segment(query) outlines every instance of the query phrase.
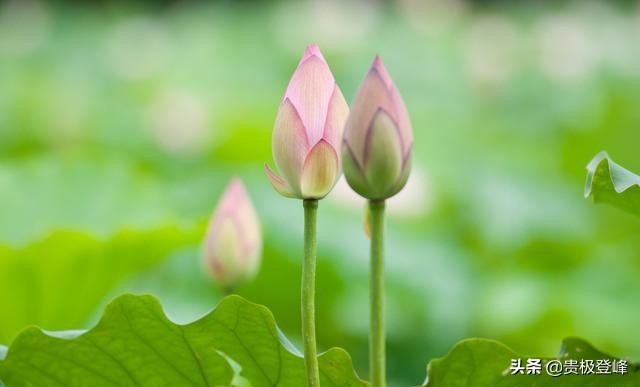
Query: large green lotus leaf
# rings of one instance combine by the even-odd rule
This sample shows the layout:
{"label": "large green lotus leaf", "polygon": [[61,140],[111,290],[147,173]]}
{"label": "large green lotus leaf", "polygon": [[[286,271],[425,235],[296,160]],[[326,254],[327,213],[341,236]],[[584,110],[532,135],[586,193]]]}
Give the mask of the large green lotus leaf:
{"label": "large green lotus leaf", "polygon": [[515,387],[523,386],[532,387],[599,386],[632,387],[640,386],[640,369],[636,364],[628,363],[628,373],[576,375],[563,375],[555,377],[549,376],[545,370],[546,364],[551,361],[560,361],[564,364],[565,360],[577,360],[579,365],[581,360],[593,360],[596,365],[598,360],[610,360],[612,366],[614,360],[619,361],[616,357],[600,352],[588,343],[582,340],[574,338],[564,340],[559,357],[552,359],[542,359],[542,367],[541,374],[537,375],[517,374],[512,376],[510,369],[512,360],[522,359],[522,365],[526,365],[527,358],[517,354],[504,345],[496,341],[484,339],[468,339],[457,344],[448,355],[442,358],[434,360],[428,365],[428,377],[423,387]]}
{"label": "large green lotus leaf", "polygon": [[[294,350],[279,330],[270,311],[264,307],[249,302],[238,296],[230,296],[224,299],[216,309],[198,321],[187,325],[175,325],[165,315],[159,302],[151,296],[122,295],[109,305],[97,326],[84,333],[47,333],[35,327],[28,328],[19,335],[9,349],[4,360],[0,361],[0,378],[9,387],[88,387],[135,386],[139,387],[182,386],[260,386],[299,387],[306,385],[303,359]],[[322,386],[327,387],[367,386],[353,371],[350,357],[342,349],[332,349],[319,356]]]}
{"label": "large green lotus leaf", "polygon": [[607,153],[603,151],[596,155],[587,167],[588,172],[585,189],[585,197],[591,197],[595,203],[608,203],[633,214],[640,216],[640,177],[617,164],[611,159]]}
{"label": "large green lotus leaf", "polygon": [[35,324],[51,330],[64,330],[85,326],[99,305],[122,280],[134,274],[152,267],[165,259],[179,248],[191,244],[200,237],[199,231],[172,226],[167,226],[145,231],[122,231],[109,238],[103,240],[82,232],[74,231],[56,231],[42,239],[20,248],[14,248],[0,245],[0,316],[11,316],[7,318],[0,318],[0,342],[7,343],[25,326]]}

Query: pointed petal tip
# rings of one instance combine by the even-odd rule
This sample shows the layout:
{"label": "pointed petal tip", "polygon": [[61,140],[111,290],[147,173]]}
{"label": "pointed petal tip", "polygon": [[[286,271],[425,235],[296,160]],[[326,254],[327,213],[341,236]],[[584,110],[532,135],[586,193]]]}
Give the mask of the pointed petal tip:
{"label": "pointed petal tip", "polygon": [[228,191],[239,192],[245,192],[246,188],[242,180],[239,176],[235,175],[230,179],[228,186]]}
{"label": "pointed petal tip", "polygon": [[371,71],[375,70],[380,76],[387,86],[387,87],[391,87],[393,84],[393,82],[390,76],[379,55],[376,55],[373,62],[371,67]]}
{"label": "pointed petal tip", "polygon": [[233,210],[240,203],[249,201],[249,196],[246,189],[244,184],[240,177],[234,175],[226,186],[221,197],[217,208],[220,213]]}
{"label": "pointed petal tip", "polygon": [[379,54],[376,54],[371,65],[371,69],[375,69],[379,71],[381,71],[381,70],[386,72],[386,69]]}
{"label": "pointed petal tip", "polygon": [[316,147],[323,146],[327,146],[333,150],[336,154],[337,156],[337,152],[333,145],[327,140],[325,138],[321,138],[312,148],[310,152],[313,151]]}
{"label": "pointed petal tip", "polygon": [[315,43],[310,43],[306,48],[306,53],[309,53],[315,55],[319,55],[320,53],[320,51],[318,45]]}
{"label": "pointed petal tip", "polygon": [[309,58],[312,57],[316,57],[320,59],[324,62],[326,62],[317,44],[313,43],[307,46],[300,62],[301,63],[305,61]]}

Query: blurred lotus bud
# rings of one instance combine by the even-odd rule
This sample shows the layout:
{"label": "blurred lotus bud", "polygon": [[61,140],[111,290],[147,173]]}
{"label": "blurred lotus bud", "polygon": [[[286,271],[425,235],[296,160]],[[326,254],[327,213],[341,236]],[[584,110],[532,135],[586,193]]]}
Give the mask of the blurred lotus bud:
{"label": "blurred lotus bud", "polygon": [[341,174],[339,145],[342,140],[342,134],[348,113],[348,106],[325,60],[316,45],[310,45],[306,50],[290,81],[279,109],[274,128],[272,146],[273,156],[281,177],[265,165],[266,172],[274,188],[283,196],[305,199],[320,199],[327,195],[333,187]]}
{"label": "blurred lotus bud", "polygon": [[371,239],[371,215],[369,205],[365,205],[364,207],[363,226],[364,232],[368,239]]}
{"label": "blurred lotus bud", "polygon": [[250,280],[256,275],[261,260],[262,240],[259,219],[243,184],[239,178],[234,178],[227,187],[210,221],[206,235],[204,250],[204,260],[208,271],[216,282],[226,289],[231,289],[243,282]]}
{"label": "blurred lotus bud", "polygon": [[342,165],[347,182],[360,195],[369,199],[386,199],[398,193],[405,185],[410,174],[413,139],[409,116],[404,103],[393,82],[380,59],[376,57],[355,98],[346,124],[342,149]]}

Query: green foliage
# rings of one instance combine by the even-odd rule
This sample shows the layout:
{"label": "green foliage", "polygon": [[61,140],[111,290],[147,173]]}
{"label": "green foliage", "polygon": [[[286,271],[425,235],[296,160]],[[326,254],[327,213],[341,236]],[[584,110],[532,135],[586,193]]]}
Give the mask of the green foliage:
{"label": "green foliage", "polygon": [[152,267],[162,261],[178,248],[200,237],[200,233],[173,226],[166,226],[146,231],[120,231],[107,240],[101,240],[82,232],[74,231],[55,231],[42,239],[20,248],[12,248],[0,245],[0,308],[2,315],[12,317],[0,319],[0,342],[7,343],[26,325],[37,324],[54,330],[75,328],[84,325],[101,301],[124,279],[131,275]]}
{"label": "green foliage", "polygon": [[[226,297],[215,310],[196,322],[183,326],[172,323],[165,315],[159,302],[151,296],[124,295],[112,302],[96,327],[83,334],[48,334],[36,328],[28,328],[17,337],[0,366],[0,377],[9,387],[44,386],[84,387],[131,386],[219,386],[238,385],[298,387],[306,383],[303,360],[295,351],[278,329],[270,310],[249,302],[238,296]],[[367,386],[355,374],[349,357],[345,351],[333,348],[319,357],[322,386]]]}
{"label": "green foliage", "polygon": [[[522,359],[522,356],[517,354],[499,342],[483,339],[472,339],[463,341],[456,345],[450,353],[443,358],[434,360],[429,364],[428,371],[429,377],[424,387],[507,387],[520,386],[541,387],[582,386],[598,386],[602,385],[622,387],[637,387],[640,383],[640,368],[630,363],[628,374],[594,375],[565,375],[558,377],[552,377],[546,374],[544,370],[545,363],[554,359],[543,359],[543,368],[540,375],[524,375],[520,374],[512,375],[509,371],[512,359]],[[562,361],[573,359],[578,361],[585,360],[612,360],[617,359],[601,352],[582,340],[572,338],[564,340],[560,354],[556,359]],[[521,361],[526,365],[526,358]]]}
{"label": "green foliage", "polygon": [[595,203],[607,203],[615,206],[627,212],[640,216],[640,177],[617,164],[611,159],[607,153],[603,151],[596,155],[587,167],[588,172],[585,189],[585,197],[591,197]]}
{"label": "green foliage", "polygon": [[[259,386],[298,387],[306,384],[303,359],[278,328],[271,312],[266,308],[234,295],[224,299],[217,308],[199,320],[186,325],[175,324],[166,317],[159,302],[152,296],[136,296],[128,294],[116,299],[109,305],[97,326],[88,331],[46,332],[34,327],[28,328],[19,335],[8,350],[0,346],[0,379],[10,387],[45,386],[83,387],[132,386],[144,387],[161,386]],[[509,369],[512,359],[522,359],[522,365],[528,361],[497,341],[482,339],[472,339],[459,342],[446,357],[434,360],[428,365],[428,377],[423,387],[509,387],[525,384],[532,387],[557,387],[569,385],[612,385],[619,387],[637,387],[640,382],[640,367],[630,362],[627,374],[548,376],[543,369],[548,361],[585,360],[620,360],[596,349],[588,343],[579,339],[572,338],[564,340],[559,357],[552,359],[543,359],[541,375],[510,374]],[[348,354],[343,349],[333,348],[319,356],[322,386],[331,387],[364,387],[369,384],[357,377]]]}

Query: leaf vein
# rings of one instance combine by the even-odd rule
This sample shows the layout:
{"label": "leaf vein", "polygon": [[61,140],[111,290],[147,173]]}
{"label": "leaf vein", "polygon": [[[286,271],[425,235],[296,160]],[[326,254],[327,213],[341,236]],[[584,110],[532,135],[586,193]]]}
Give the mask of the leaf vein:
{"label": "leaf vein", "polygon": [[122,313],[125,318],[130,329],[129,330],[136,339],[140,342],[152,350],[158,357],[160,359],[167,364],[179,375],[184,379],[190,382],[194,386],[198,387],[198,384],[185,375],[182,370],[178,369],[174,364],[162,356],[160,352],[156,348],[150,344],[136,331],[134,329],[131,323],[128,315],[122,304],[119,304]]}
{"label": "leaf vein", "polygon": [[251,352],[241,339],[239,335],[238,335],[236,331],[239,324],[240,316],[240,307],[236,311],[236,322],[233,329],[231,329],[228,327],[221,321],[216,318],[215,320],[222,326],[228,330],[233,334],[237,341],[242,347],[249,357],[254,363],[258,369],[271,386],[277,386],[269,377],[266,372],[255,358]]}
{"label": "leaf vein", "polygon": [[139,383],[133,376],[129,370],[115,357],[96,343],[87,335],[85,335],[84,338],[87,342],[91,344],[97,349],[113,360],[113,362],[123,370],[127,375],[133,383],[135,385],[139,387],[143,387]]}
{"label": "leaf vein", "polygon": [[197,355],[197,354],[190,342],[186,336],[185,332],[183,327],[179,327],[182,334],[182,337],[185,343],[189,349],[197,365],[200,372],[200,374],[204,382],[205,386],[210,387],[210,385],[207,378],[200,359]]}

